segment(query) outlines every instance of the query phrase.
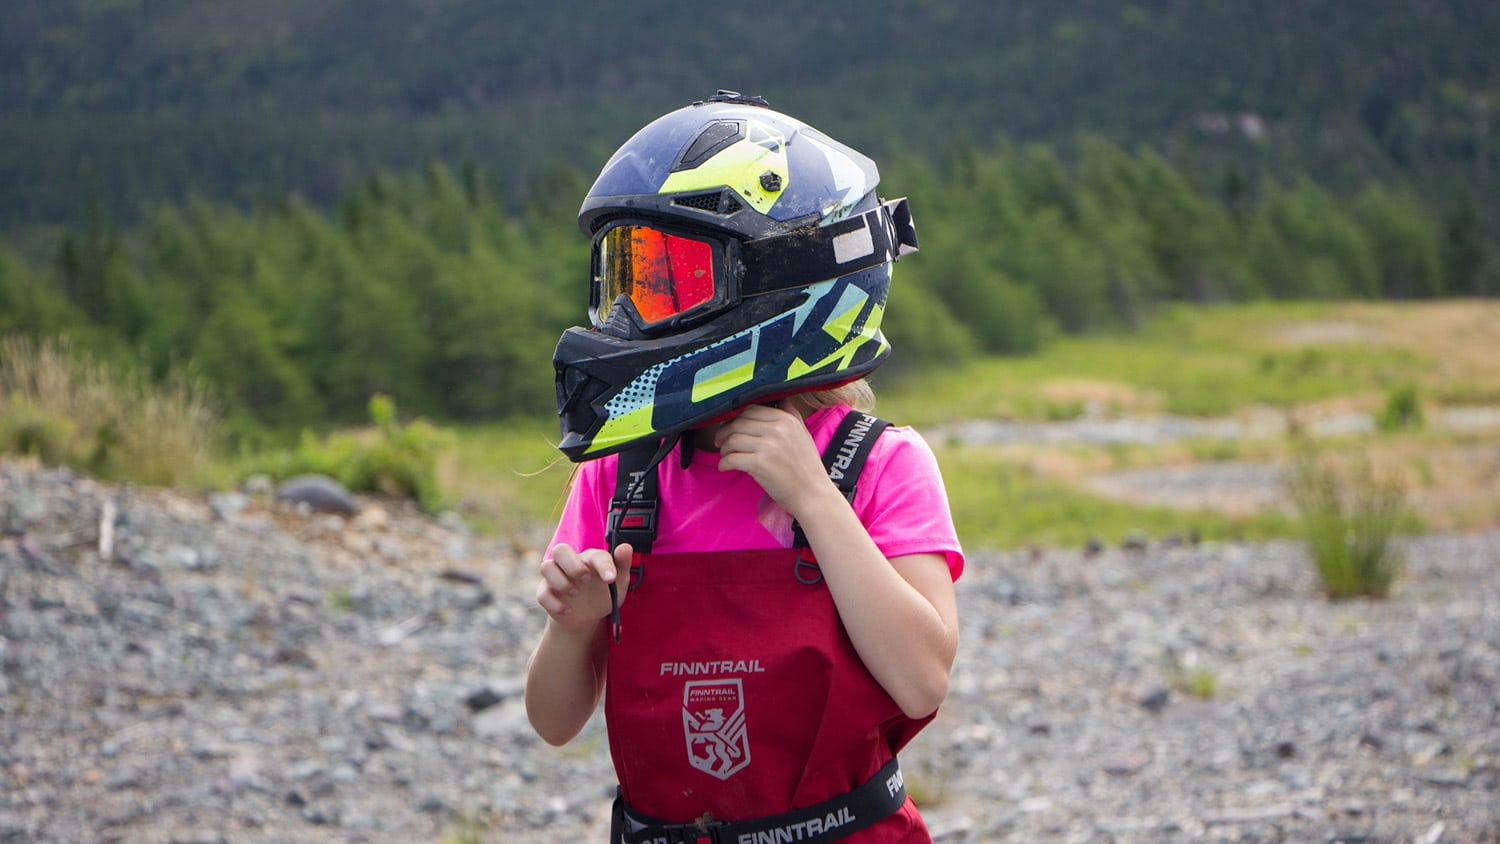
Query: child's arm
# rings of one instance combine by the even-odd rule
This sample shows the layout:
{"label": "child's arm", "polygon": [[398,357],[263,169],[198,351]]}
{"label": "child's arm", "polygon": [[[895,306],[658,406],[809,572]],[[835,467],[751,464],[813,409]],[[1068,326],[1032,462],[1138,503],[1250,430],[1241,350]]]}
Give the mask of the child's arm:
{"label": "child's arm", "polygon": [[[601,549],[591,549],[580,553],[561,543],[541,565],[541,579],[537,591],[537,601],[549,615],[542,637],[528,664],[525,698],[527,714],[534,729],[548,744],[561,745],[571,740],[585,725],[595,709],[603,691],[607,665],[606,625],[601,622],[612,609],[608,585],[614,582],[618,568],[628,569],[633,549],[626,543],[616,548],[614,557]],[[619,589],[619,597],[622,604],[628,590]]]}
{"label": "child's arm", "polygon": [[958,638],[956,599],[946,560],[939,554],[917,554],[886,560],[838,488],[829,480],[807,429],[798,416],[777,408],[752,406],[720,428],[714,440],[721,450],[720,469],[746,471],[801,524],[854,646],[869,670],[909,717],[918,718],[932,713],[945,698]]}

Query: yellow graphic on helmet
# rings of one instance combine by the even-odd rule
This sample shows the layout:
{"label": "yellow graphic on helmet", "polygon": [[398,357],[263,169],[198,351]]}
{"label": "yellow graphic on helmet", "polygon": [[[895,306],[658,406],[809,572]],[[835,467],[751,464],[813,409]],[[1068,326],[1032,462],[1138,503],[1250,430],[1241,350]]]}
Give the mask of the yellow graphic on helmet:
{"label": "yellow graphic on helmet", "polygon": [[751,338],[751,344],[746,350],[719,363],[708,366],[696,373],[693,382],[691,401],[697,403],[707,400],[751,381],[754,376],[756,360],[759,352],[759,334],[754,334]]}
{"label": "yellow graphic on helmet", "polygon": [[[795,356],[785,363],[786,371],[778,377],[772,372],[769,383],[787,384],[810,373],[830,367],[840,372],[855,364],[855,359],[884,354],[890,347],[879,329],[884,313],[883,304],[858,287],[832,279],[806,287],[807,299],[801,305],[769,322],[755,325],[713,343],[651,366],[604,404],[608,415],[583,454],[604,451],[651,435],[655,429],[654,416],[661,401],[686,401],[695,406],[754,381],[758,369],[763,370],[789,347],[783,342],[765,342],[764,332],[775,326],[795,326],[794,331],[825,334],[834,341],[833,347],[820,359],[810,362]],[[661,392],[665,376],[673,369],[687,374],[688,396]],[[831,294],[838,297],[826,317],[813,321],[814,314]],[[739,348],[731,354],[719,351],[731,346]]]}
{"label": "yellow graphic on helmet", "polygon": [[671,173],[658,191],[664,194],[729,187],[741,196],[758,212],[766,214],[787,188],[790,172],[784,136],[769,126],[752,119],[747,121],[746,136],[720,151],[695,168]]}
{"label": "yellow graphic on helmet", "polygon": [[[867,297],[861,296],[850,308],[846,309],[823,329],[841,342],[841,346],[823,359],[810,363],[796,357],[790,362],[787,375],[789,379],[794,379],[838,361],[836,369],[841,371],[851,365],[856,354],[866,342],[874,340],[881,351],[890,346],[878,329],[883,317],[884,307],[877,303],[872,306],[871,312],[861,327],[856,331],[854,324],[855,317],[864,307]],[[845,303],[849,299],[846,292]]]}

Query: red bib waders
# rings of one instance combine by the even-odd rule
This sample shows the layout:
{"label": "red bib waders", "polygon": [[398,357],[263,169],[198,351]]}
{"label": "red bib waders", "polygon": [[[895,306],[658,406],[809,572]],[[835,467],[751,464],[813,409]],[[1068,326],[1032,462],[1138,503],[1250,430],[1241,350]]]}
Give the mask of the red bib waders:
{"label": "red bib waders", "polygon": [[[809,806],[843,795],[869,781],[928,720],[914,721],[905,716],[864,665],[846,633],[826,585],[804,549],[777,549],[761,551],[640,555],[628,600],[619,610],[623,638],[610,642],[605,710],[611,752],[625,804],[637,814],[680,825],[708,816],[717,821],[746,820]],[[909,797],[901,809],[849,840],[861,842],[927,842],[931,840]],[[847,810],[830,814],[811,825],[829,832],[854,821]]]}

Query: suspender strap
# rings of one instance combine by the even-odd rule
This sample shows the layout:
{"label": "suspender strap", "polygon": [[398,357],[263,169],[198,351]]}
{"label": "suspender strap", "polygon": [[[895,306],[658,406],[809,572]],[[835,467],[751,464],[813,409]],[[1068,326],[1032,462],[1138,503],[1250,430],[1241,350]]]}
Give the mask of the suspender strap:
{"label": "suspender strap", "polygon": [[657,443],[649,442],[620,452],[614,492],[608,516],[607,539],[609,548],[613,549],[623,542],[629,542],[637,553],[650,552],[656,535],[659,506],[658,480],[654,458],[657,452]]}
{"label": "suspender strap", "polygon": [[[824,468],[848,501],[853,502],[859,476],[877,438],[892,423],[861,411],[850,411],[841,422],[823,455]],[[807,546],[807,540],[799,523],[793,522],[794,547],[803,548]]]}
{"label": "suspender strap", "polygon": [[[620,452],[617,467],[615,487],[608,516],[606,540],[611,552],[622,543],[630,543],[637,560],[652,549],[658,526],[659,501],[658,466],[680,439],[674,434],[655,444],[648,443]],[[611,627],[614,640],[620,641],[622,634],[617,581],[608,585],[611,601]]]}
{"label": "suspender strap", "polygon": [[844,839],[879,822],[899,810],[907,802],[904,782],[897,760],[893,758],[868,781],[847,793],[810,807],[749,820],[729,822],[716,821],[706,816],[695,823],[671,824],[636,814],[617,795],[611,824],[611,844],[737,844],[741,842],[794,841],[803,844],[826,844]]}

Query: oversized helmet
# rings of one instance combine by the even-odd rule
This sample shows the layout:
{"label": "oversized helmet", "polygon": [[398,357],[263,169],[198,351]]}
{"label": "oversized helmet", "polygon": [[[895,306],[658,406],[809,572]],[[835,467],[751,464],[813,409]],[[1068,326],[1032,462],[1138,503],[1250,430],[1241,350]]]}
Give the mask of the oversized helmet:
{"label": "oversized helmet", "polygon": [[578,225],[592,240],[591,327],[569,328],[553,354],[562,451],[574,462],[597,458],[646,441],[655,442],[714,420],[745,404],[846,383],[873,371],[891,350],[880,329],[893,262],[918,246],[905,198],[882,203],[875,193],[879,171],[869,158],[755,98],[721,90],[716,96],[662,116],[636,133],[609,159],[581,206]]}

